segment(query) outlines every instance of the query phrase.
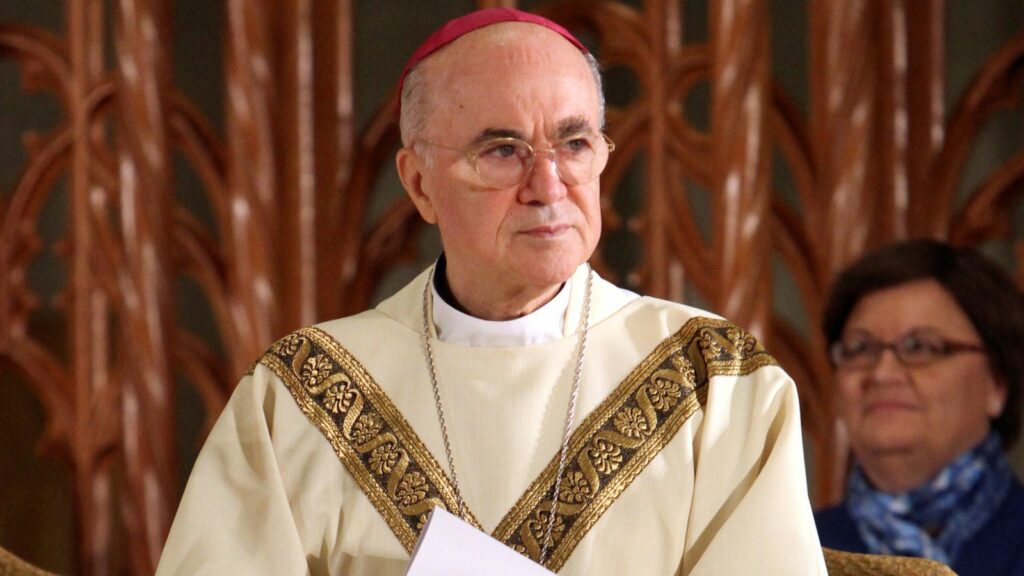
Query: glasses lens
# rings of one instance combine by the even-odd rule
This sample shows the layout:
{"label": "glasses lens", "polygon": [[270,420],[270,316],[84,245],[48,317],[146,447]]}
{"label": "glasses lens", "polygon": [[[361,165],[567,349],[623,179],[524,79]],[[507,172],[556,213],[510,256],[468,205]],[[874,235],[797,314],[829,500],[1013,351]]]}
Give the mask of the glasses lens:
{"label": "glasses lens", "polygon": [[872,339],[862,335],[851,335],[833,344],[831,351],[831,357],[836,367],[863,367],[873,364],[878,358],[881,348],[880,344]]}
{"label": "glasses lens", "polygon": [[513,186],[522,181],[527,168],[532,162],[533,152],[526,142],[512,138],[497,138],[483,142],[469,153],[477,172],[486,184],[497,187],[506,187]]}
{"label": "glasses lens", "polygon": [[555,151],[558,170],[564,182],[570,185],[578,185],[590,183],[600,175],[607,163],[609,149],[607,143],[602,137],[590,135],[576,136],[561,143]]}
{"label": "glasses lens", "polygon": [[916,332],[911,332],[897,342],[896,349],[901,360],[907,364],[927,364],[947,355],[947,348],[946,341],[936,334]]}

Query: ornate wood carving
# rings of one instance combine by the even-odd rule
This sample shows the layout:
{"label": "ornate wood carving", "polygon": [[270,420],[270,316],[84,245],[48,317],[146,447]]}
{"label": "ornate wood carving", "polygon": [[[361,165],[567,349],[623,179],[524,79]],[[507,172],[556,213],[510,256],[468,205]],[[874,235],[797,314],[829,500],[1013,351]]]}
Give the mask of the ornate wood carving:
{"label": "ornate wood carving", "polygon": [[714,237],[711,245],[712,261],[716,262],[718,285],[714,308],[754,332],[764,334],[768,324],[771,307],[771,259],[762,254],[769,241],[769,209],[770,205],[768,116],[770,59],[767,27],[758,24],[769,20],[767,2],[760,0],[721,0],[710,3],[712,70],[712,118],[711,135],[712,143],[714,210]]}
{"label": "ornate wood carving", "polygon": [[[372,194],[398,140],[394,89],[360,130],[355,119],[354,31],[358,29],[351,0],[223,1],[224,134],[219,134],[171,80],[170,3],[160,0],[65,0],[65,29],[60,35],[22,24],[0,21],[0,58],[17,61],[27,89],[56,94],[61,118],[48,132],[23,135],[29,155],[12,189],[0,191],[0,359],[17,368],[46,412],[43,448],[70,463],[81,574],[152,573],[179,493],[175,379],[183,379],[200,395],[210,426],[239,376],[275,337],[300,325],[366,308],[383,276],[417,252],[418,215],[404,197],[371,212]],[[653,296],[697,300],[758,333],[799,384],[809,448],[816,454],[812,484],[819,503],[839,495],[846,451],[836,429],[824,344],[817,330],[827,285],[837,271],[866,249],[909,235],[930,235],[968,244],[1002,242],[1015,247],[1017,273],[1024,279],[1024,253],[1010,217],[1024,187],[1024,149],[990,173],[973,189],[964,191],[964,172],[980,131],[1004,108],[1020,108],[1024,68],[1024,33],[1012,39],[984,63],[958,103],[944,107],[944,1],[811,0],[808,4],[809,109],[804,113],[770,74],[769,1],[709,0],[707,42],[684,37],[686,5],[679,0],[551,0],[537,9],[590,39],[607,68],[628,70],[636,80],[631,100],[608,110],[608,128],[618,147],[603,178],[602,204],[606,234],[632,234],[643,248],[635,264],[612,264],[603,244],[593,260],[602,273]],[[30,319],[43,302],[26,277],[44,248],[39,222],[61,181],[67,183],[67,229],[58,248],[68,276],[56,305],[67,327],[63,335],[35,333]],[[201,287],[220,340],[186,329],[175,307],[182,277]],[[201,182],[211,217],[194,214],[175,195],[172,161],[182,157]],[[778,263],[790,276],[809,325],[793,325],[774,300]],[[702,87],[710,87],[710,123],[698,127],[684,105]],[[786,201],[771,179],[773,151],[791,176],[796,203]],[[626,214],[619,205],[639,193],[639,209]],[[513,0],[478,0],[477,6],[516,6]],[[114,548],[119,531],[130,535],[123,550]]]}

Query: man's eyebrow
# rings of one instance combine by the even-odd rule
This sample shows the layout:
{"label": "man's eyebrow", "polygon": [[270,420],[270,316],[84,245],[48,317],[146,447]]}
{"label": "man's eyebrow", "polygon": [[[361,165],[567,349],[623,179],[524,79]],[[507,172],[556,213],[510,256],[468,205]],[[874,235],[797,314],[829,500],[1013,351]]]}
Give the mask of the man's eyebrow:
{"label": "man's eyebrow", "polygon": [[[557,125],[554,136],[554,140],[562,140],[569,137],[585,133],[591,132],[590,124],[588,120],[585,116],[573,116],[562,121]],[[521,132],[517,130],[504,128],[486,128],[479,133],[469,145],[472,146],[494,138],[515,138],[525,141],[525,135]]]}
{"label": "man's eyebrow", "polygon": [[524,136],[522,132],[516,130],[499,128],[486,128],[480,132],[480,133],[469,145],[472,146],[494,138],[509,138],[524,139]]}
{"label": "man's eyebrow", "polygon": [[582,116],[576,116],[565,119],[558,124],[555,134],[555,140],[562,140],[569,137],[585,133],[591,132],[590,124],[586,117]]}

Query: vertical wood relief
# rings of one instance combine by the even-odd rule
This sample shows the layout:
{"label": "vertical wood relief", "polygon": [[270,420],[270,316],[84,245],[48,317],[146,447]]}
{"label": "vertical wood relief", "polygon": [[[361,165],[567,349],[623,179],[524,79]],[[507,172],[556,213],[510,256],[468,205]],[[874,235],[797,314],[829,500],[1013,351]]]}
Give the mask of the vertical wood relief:
{"label": "vertical wood relief", "polygon": [[[170,353],[173,326],[172,277],[169,234],[174,221],[164,215],[173,213],[169,142],[166,123],[170,82],[166,50],[168,29],[166,8],[160,0],[119,0],[115,27],[117,54],[117,116],[112,122],[118,126],[115,141],[117,212],[103,215],[119,223],[120,240],[113,249],[118,251],[120,266],[111,272],[118,280],[117,293],[122,304],[118,312],[120,340],[117,352],[121,359],[120,386],[121,437],[125,490],[122,511],[131,528],[129,556],[134,573],[154,571],[174,513],[171,504],[178,492],[175,439],[174,392]],[[99,317],[90,324],[103,322]]]}
{"label": "vertical wood relief", "polygon": [[814,192],[822,201],[819,225],[830,232],[820,240],[819,269],[825,274],[820,280],[826,280],[866,248],[871,231],[871,215],[880,194],[863,192],[877,189],[878,182],[871,177],[874,165],[875,135],[880,114],[875,97],[878,84],[877,57],[871,53],[879,50],[879,43],[869,34],[875,20],[870,1],[832,2],[821,0],[811,3],[811,68],[809,72],[812,86],[810,127],[813,146],[812,164],[816,177]]}
{"label": "vertical wood relief", "polygon": [[768,29],[758,23],[768,22],[768,6],[765,0],[717,0],[710,3],[712,70],[712,105],[711,126],[714,202],[712,261],[716,263],[718,284],[716,297],[711,299],[715,310],[760,335],[765,336],[771,308],[771,259],[764,249],[768,245],[770,190],[768,161],[770,141],[767,129],[770,59]]}
{"label": "vertical wood relief", "polygon": [[[353,0],[223,1],[224,127],[222,135],[175,83],[171,50],[173,2],[161,0],[66,0],[62,33],[14,22],[0,22],[0,58],[16,63],[28,90],[54,94],[61,110],[54,128],[23,136],[28,154],[12,188],[0,190],[0,361],[15,368],[45,411],[44,452],[70,464],[78,541],[76,574],[152,573],[181,491],[177,382],[184,382],[202,402],[207,430],[247,366],[272,340],[293,328],[367,308],[384,276],[417,253],[422,223],[405,197],[372,209],[375,190],[398,145],[398,101],[394,87],[361,127],[356,121],[356,21]],[[607,68],[625,70],[636,80],[631,99],[608,110],[608,130],[617,147],[601,180],[605,241],[617,233],[637,238],[642,254],[631,263],[615,265],[604,242],[593,260],[600,272],[641,292],[677,300],[695,300],[759,334],[799,386],[816,504],[834,501],[841,493],[847,454],[832,406],[830,372],[818,327],[828,286],[837,271],[867,249],[907,236],[928,235],[964,244],[1005,245],[1024,281],[1024,249],[1014,217],[1024,190],[1024,146],[968,190],[964,174],[980,133],[1001,112],[1024,106],[1024,30],[978,66],[974,80],[956,102],[945,103],[944,0],[807,0],[808,109],[771,77],[770,1],[707,0],[707,41],[687,39],[684,0],[551,0],[535,9],[585,37]],[[27,278],[48,247],[40,232],[44,210],[65,185],[67,227],[57,248],[67,276],[56,303],[65,333],[38,334],[31,318],[47,303]],[[214,336],[187,327],[180,305],[183,278],[197,286],[212,317]],[[172,159],[183,159],[200,183],[210,215],[198,215],[178,198]],[[706,125],[696,122],[686,104],[705,86],[711,95]],[[794,190],[776,190],[772,158],[779,158]],[[776,302],[781,269],[796,290]],[[801,306],[807,325],[797,325],[781,307]],[[515,6],[514,0],[477,0],[478,7]],[[627,214],[619,206],[638,195],[639,208]],[[377,76],[394,83],[397,69]]]}

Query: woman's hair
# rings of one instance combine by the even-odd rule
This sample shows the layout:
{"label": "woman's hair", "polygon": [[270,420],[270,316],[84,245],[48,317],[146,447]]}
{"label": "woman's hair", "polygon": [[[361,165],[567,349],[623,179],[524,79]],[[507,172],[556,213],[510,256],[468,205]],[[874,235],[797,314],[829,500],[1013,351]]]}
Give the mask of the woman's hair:
{"label": "woman's hair", "polygon": [[1003,412],[992,421],[992,428],[1002,437],[1005,448],[1017,441],[1021,425],[1021,390],[1024,377],[1024,301],[1013,280],[1004,270],[972,249],[956,247],[930,239],[915,239],[890,245],[864,256],[840,274],[833,285],[827,301],[823,321],[823,328],[829,347],[839,340],[851,312],[860,300],[871,293],[910,282],[929,279],[935,280],[952,296],[978,332],[986,349],[991,365],[1006,386],[1007,397]]}

